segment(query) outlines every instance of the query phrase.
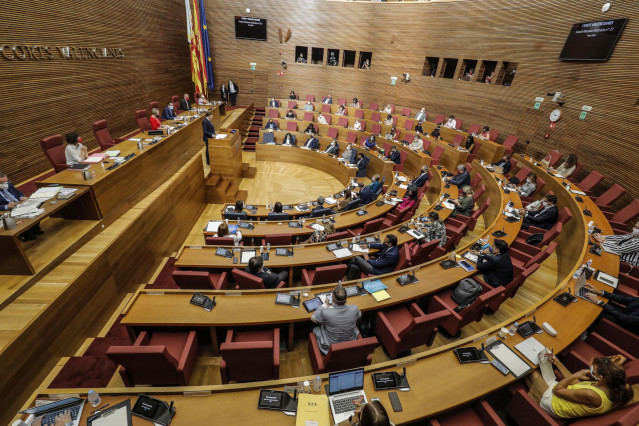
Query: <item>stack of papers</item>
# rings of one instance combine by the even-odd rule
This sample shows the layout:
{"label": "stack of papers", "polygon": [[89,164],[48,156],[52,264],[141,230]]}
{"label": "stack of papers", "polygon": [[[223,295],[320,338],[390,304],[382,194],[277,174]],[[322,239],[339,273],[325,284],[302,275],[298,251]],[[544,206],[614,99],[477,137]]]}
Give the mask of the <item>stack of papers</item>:
{"label": "stack of papers", "polygon": [[406,232],[415,239],[420,239],[425,237],[424,235],[416,230],[411,229]]}
{"label": "stack of papers", "polygon": [[341,249],[335,250],[332,252],[335,256],[337,258],[343,258],[352,256],[352,255],[351,251],[347,248],[343,248]]}
{"label": "stack of papers", "polygon": [[404,184],[400,184],[399,187],[401,189],[407,189],[408,187],[408,185]]}
{"label": "stack of papers", "polygon": [[20,204],[11,211],[11,217],[26,218],[34,218],[44,213],[46,210],[39,208],[39,207],[43,200],[37,199],[29,199]]}
{"label": "stack of papers", "polygon": [[75,188],[62,188],[59,193],[57,198],[63,200],[71,198],[71,196],[78,190]]}
{"label": "stack of papers", "polygon": [[539,353],[544,353],[549,352],[544,345],[543,345],[533,337],[528,338],[514,347],[527,358],[532,364],[537,365],[539,364]]}
{"label": "stack of papers", "polygon": [[403,176],[400,176],[396,179],[400,182],[406,182],[408,181],[407,177]]}
{"label": "stack of papers", "polygon": [[129,139],[130,141],[139,142],[143,140],[139,138],[138,138],[131,138]]}
{"label": "stack of papers", "polygon": [[322,231],[326,228],[324,226],[318,223],[314,223],[310,225],[310,229],[311,228],[318,231]]}
{"label": "stack of papers", "polygon": [[367,248],[363,248],[361,245],[357,244],[352,244],[352,251],[355,252],[365,253],[369,253],[369,249]]}
{"label": "stack of papers", "polygon": [[216,134],[216,137],[214,138],[219,139],[224,139],[228,136],[225,134]]}
{"label": "stack of papers", "polygon": [[205,232],[217,232],[218,228],[222,223],[221,221],[209,221],[205,229]]}
{"label": "stack of papers", "polygon": [[120,153],[122,151],[118,150],[109,150],[104,153],[110,157],[117,157]]}
{"label": "stack of papers", "polygon": [[588,195],[584,192],[579,190],[574,189],[570,189],[570,192],[580,195]]}
{"label": "stack of papers", "polygon": [[40,202],[45,201],[54,197],[61,191],[62,187],[58,186],[56,187],[44,187],[40,188],[29,197],[31,199],[36,199]]}
{"label": "stack of papers", "polygon": [[331,197],[326,197],[325,199],[325,203],[331,205],[333,205],[337,203],[336,199]]}
{"label": "stack of papers", "polygon": [[102,162],[107,156],[107,155],[103,153],[98,153],[100,154],[92,154],[81,163],[85,163],[94,164]]}
{"label": "stack of papers", "polygon": [[250,259],[256,256],[256,251],[254,250],[250,251],[242,251],[241,254],[240,263],[244,264],[248,263]]}
{"label": "stack of papers", "polygon": [[448,209],[453,210],[454,210],[455,206],[453,203],[447,200],[446,200],[442,202],[442,206]]}

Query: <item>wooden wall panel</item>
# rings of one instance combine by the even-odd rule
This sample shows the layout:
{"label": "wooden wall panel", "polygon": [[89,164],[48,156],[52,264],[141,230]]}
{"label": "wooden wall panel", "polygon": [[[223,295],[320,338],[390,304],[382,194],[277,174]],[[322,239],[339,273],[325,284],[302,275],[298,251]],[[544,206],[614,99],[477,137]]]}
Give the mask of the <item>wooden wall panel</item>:
{"label": "wooden wall panel", "polygon": [[[454,114],[464,120],[464,128],[474,122],[489,125],[505,134],[518,134],[522,143],[516,149],[522,152],[525,138],[532,139],[527,151],[535,155],[556,148],[566,153],[576,152],[588,171],[596,167],[610,176],[603,186],[609,186],[613,180],[623,183],[635,197],[639,197],[639,180],[635,171],[639,156],[636,139],[639,117],[637,78],[639,71],[639,5],[635,2],[615,2],[608,13],[601,13],[601,3],[590,0],[476,0],[445,2],[399,3],[282,0],[252,3],[250,16],[268,18],[268,42],[235,40],[233,15],[245,15],[246,3],[235,0],[206,0],[207,16],[217,82],[231,78],[246,82],[251,62],[257,62],[257,71],[268,73],[268,94],[284,98],[292,88],[302,96],[306,94],[358,97],[366,101],[387,101],[414,108],[425,106],[431,113]],[[573,22],[630,17],[630,19],[609,61],[604,63],[561,62],[557,58]],[[517,62],[518,66],[513,85],[509,87],[421,76],[425,56],[457,58],[468,59],[503,61]],[[372,52],[371,70],[294,63],[295,45]],[[566,93],[563,117],[549,139],[542,138],[549,125],[548,115],[555,106],[546,94],[555,91]],[[289,42],[279,44],[278,27],[293,32]],[[241,87],[239,102],[261,101]],[[594,107],[585,121],[577,120],[583,104]],[[537,96],[546,98],[539,111],[531,110]],[[401,77],[407,71],[412,77],[410,84],[401,83]],[[390,76],[398,76],[397,86],[390,86]],[[279,63],[282,59],[288,64],[286,71]],[[276,76],[279,69],[284,71],[284,77]]]}
{"label": "wooden wall panel", "polygon": [[11,61],[0,57],[0,96],[4,99],[0,127],[0,170],[9,174],[13,182],[20,182],[51,169],[51,165],[43,154],[39,142],[42,137],[77,130],[91,149],[98,147],[92,132],[92,122],[107,118],[112,137],[120,136],[138,128],[132,114],[135,109],[146,109],[149,101],[167,102],[171,95],[193,92],[190,74],[184,2],[179,0],[149,0],[142,2],[115,0],[104,2],[93,0],[80,2],[69,0],[50,2],[40,0],[31,2],[8,1],[0,4],[0,44],[122,48],[125,57],[121,59],[47,60]]}

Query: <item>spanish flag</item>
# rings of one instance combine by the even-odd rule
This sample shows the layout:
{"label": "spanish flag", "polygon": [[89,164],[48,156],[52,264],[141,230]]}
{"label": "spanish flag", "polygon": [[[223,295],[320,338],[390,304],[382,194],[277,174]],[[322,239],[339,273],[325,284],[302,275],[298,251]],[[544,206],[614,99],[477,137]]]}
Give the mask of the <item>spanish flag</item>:
{"label": "spanish flag", "polygon": [[204,6],[202,0],[185,0],[187,27],[187,33],[190,50],[192,77],[196,92],[202,92],[207,95],[208,88],[212,88],[213,83],[212,66],[206,21],[204,14]]}

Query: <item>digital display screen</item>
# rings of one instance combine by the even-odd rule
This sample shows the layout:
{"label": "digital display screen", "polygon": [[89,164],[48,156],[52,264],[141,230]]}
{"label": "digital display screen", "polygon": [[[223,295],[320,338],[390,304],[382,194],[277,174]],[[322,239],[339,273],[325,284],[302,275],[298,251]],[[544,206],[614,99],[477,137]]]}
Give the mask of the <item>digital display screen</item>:
{"label": "digital display screen", "polygon": [[629,18],[620,18],[622,19],[607,20],[573,24],[571,30],[560,54],[558,59],[568,61],[572,60],[577,61],[603,61],[608,60]]}
{"label": "digital display screen", "polygon": [[237,39],[243,39],[252,40],[267,41],[267,20],[262,18],[245,17],[235,16],[235,31]]}
{"label": "digital display screen", "polygon": [[329,375],[329,394],[333,395],[333,394],[352,390],[361,389],[363,385],[364,372],[362,368],[356,370],[346,371]]}
{"label": "digital display screen", "polygon": [[157,400],[144,396],[140,396],[136,402],[135,406],[133,408],[132,412],[145,418],[154,419],[159,407],[161,402]]}

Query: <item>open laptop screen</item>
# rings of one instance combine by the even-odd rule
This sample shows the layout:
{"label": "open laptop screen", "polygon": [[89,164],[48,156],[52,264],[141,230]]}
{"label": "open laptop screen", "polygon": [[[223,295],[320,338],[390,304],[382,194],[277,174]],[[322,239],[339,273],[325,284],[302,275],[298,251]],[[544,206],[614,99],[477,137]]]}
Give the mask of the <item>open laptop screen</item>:
{"label": "open laptop screen", "polygon": [[341,393],[363,389],[364,369],[355,369],[329,374],[329,396]]}

